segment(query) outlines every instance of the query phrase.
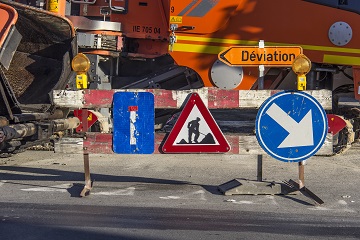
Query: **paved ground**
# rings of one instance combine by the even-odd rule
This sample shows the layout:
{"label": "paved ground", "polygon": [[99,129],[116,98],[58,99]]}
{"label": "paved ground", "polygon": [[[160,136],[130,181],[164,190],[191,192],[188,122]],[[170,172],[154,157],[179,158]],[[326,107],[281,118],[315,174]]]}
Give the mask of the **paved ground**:
{"label": "paved ground", "polygon": [[[321,211],[325,213],[356,214],[360,213],[360,194],[358,190],[360,183],[360,160],[358,156],[360,145],[356,144],[347,152],[340,156],[325,157],[315,156],[309,159],[305,167],[305,183],[308,188],[323,200],[325,204],[317,206],[309,199],[301,195],[273,196],[247,196],[242,195],[224,196],[218,190],[218,186],[230,180],[237,178],[256,180],[257,174],[257,156],[235,155],[200,154],[164,155],[102,155],[98,154],[90,155],[91,178],[96,181],[91,195],[85,200],[76,200],[84,182],[83,165],[83,156],[79,154],[59,154],[51,152],[35,151],[28,151],[0,161],[0,190],[4,193],[0,197],[0,202],[35,202],[42,201],[49,203],[60,201],[64,203],[76,203],[117,205],[146,206],[150,202],[151,206],[169,207],[218,208],[231,209],[246,206],[247,210],[257,210],[275,212],[279,210],[300,212],[304,209]],[[270,181],[297,180],[298,176],[298,170],[297,163],[285,163],[264,155],[263,170],[264,180]]]}
{"label": "paved ground", "polygon": [[[40,151],[28,151],[6,159],[0,159],[0,225],[1,239],[105,239],[244,239],[360,239],[360,194],[358,190],[360,183],[360,160],[359,156],[360,145],[354,145],[349,151],[340,156],[325,157],[315,156],[308,160],[305,169],[305,185],[326,203],[318,205],[302,194],[290,195],[239,195],[225,196],[218,191],[218,186],[230,180],[237,178],[257,180],[257,156],[212,154],[148,155],[106,155],[96,154],[90,155],[90,165],[94,187],[89,196],[80,199],[79,194],[83,187],[84,179],[82,154],[63,154]],[[273,159],[268,156],[263,156],[263,177],[268,181],[298,180],[298,163],[286,163]]]}

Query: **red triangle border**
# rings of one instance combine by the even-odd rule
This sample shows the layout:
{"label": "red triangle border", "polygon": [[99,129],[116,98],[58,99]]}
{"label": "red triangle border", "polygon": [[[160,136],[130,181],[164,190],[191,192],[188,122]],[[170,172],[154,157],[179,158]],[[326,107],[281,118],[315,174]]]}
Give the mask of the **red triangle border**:
{"label": "red triangle border", "polygon": [[[198,93],[192,93],[182,111],[173,128],[164,143],[162,147],[162,152],[167,153],[224,153],[229,152],[231,148],[225,137],[218,126],[210,112],[200,97]],[[217,140],[219,145],[210,144],[206,145],[202,144],[196,145],[198,144],[180,145],[174,145],[175,140],[179,134],[192,110],[195,105],[197,106],[205,121]]]}

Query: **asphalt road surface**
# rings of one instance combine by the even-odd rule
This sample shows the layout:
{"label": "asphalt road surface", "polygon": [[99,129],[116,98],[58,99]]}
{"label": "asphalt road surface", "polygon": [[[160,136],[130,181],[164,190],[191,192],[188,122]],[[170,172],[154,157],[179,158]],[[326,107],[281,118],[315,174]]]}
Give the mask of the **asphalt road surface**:
{"label": "asphalt road surface", "polygon": [[[236,178],[257,180],[257,156],[212,154],[152,155],[90,155],[91,178],[95,181],[90,195],[82,198],[78,196],[84,185],[83,158],[82,154],[62,154],[40,151],[29,151],[4,159],[0,159],[0,239],[111,239],[276,239],[360,239],[360,170],[359,145],[355,144],[350,150],[340,156],[323,157],[317,156],[310,158],[305,166],[305,186],[325,202],[320,205],[298,192],[290,195],[237,195],[225,196],[218,189],[219,185]],[[298,167],[296,163],[284,163],[264,155],[263,174],[264,180],[280,182],[291,179],[298,181]]]}

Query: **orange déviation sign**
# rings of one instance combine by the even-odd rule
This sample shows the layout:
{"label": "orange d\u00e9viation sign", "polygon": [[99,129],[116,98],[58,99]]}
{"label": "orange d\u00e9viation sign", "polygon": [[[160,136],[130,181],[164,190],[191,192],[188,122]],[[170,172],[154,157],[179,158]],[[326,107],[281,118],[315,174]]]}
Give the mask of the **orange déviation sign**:
{"label": "orange d\u00e9viation sign", "polygon": [[256,66],[260,65],[269,66],[291,66],[293,62],[298,55],[302,53],[302,48],[299,46],[291,46],[285,47],[281,46],[273,47],[263,47],[265,48],[242,46],[233,46],[219,53],[218,56],[219,60],[220,60],[228,65],[235,66]]}

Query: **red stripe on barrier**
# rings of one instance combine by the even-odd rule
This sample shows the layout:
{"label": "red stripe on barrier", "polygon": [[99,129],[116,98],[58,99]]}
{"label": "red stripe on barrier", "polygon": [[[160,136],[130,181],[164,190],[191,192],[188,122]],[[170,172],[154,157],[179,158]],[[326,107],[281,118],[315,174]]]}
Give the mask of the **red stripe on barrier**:
{"label": "red stripe on barrier", "polygon": [[[210,109],[225,108],[238,108],[239,106],[239,91],[231,91],[215,89],[209,89],[208,92],[208,108]],[[205,101],[205,98],[201,100]]]}
{"label": "red stripe on barrier", "polygon": [[84,149],[85,149],[90,153],[110,154],[114,153],[112,149],[112,134],[96,133],[87,133],[83,143]]}
{"label": "red stripe on barrier", "polygon": [[151,92],[154,94],[155,98],[155,108],[177,108],[177,99],[174,99],[173,95],[173,91],[157,89],[153,89],[148,91]]}
{"label": "red stripe on barrier", "polygon": [[[86,149],[88,153],[97,154],[114,154],[112,147],[112,134],[102,133],[98,133],[88,132],[84,140],[83,144]],[[225,154],[239,154],[239,136],[235,135],[224,135],[232,149]],[[165,139],[166,135],[165,133],[155,133],[155,149],[154,154],[160,154],[161,145]]]}
{"label": "red stripe on barrier", "polygon": [[[239,108],[239,99],[240,95],[239,91],[233,91],[214,89],[209,89],[208,92],[204,92],[199,95],[205,103],[207,103],[209,109],[216,109],[223,108],[228,109],[235,108]],[[117,90],[92,90],[88,89],[84,91],[84,95],[83,108],[108,107],[112,105],[113,99],[113,95]],[[178,96],[175,91],[158,89],[149,89],[145,90],[140,91],[150,92],[154,94],[155,98],[155,108],[177,108],[183,104],[183,99],[177,99]],[[135,90],[126,90],[129,91],[137,91]],[[193,93],[189,91],[189,94]]]}
{"label": "red stripe on barrier", "polygon": [[84,100],[83,105],[84,103],[84,108],[101,107],[106,107],[112,104],[113,100],[113,94],[116,92],[113,90],[84,90]]}
{"label": "red stripe on barrier", "polygon": [[[84,108],[101,107],[108,107],[112,104],[113,100],[113,96],[116,90],[92,90],[86,89],[88,90],[84,90]],[[173,91],[168,90],[154,89],[149,89],[147,90],[142,90],[142,92],[152,92],[155,97],[155,108],[177,108],[177,99],[174,99],[173,95]],[[131,91],[136,91],[135,89]]]}

